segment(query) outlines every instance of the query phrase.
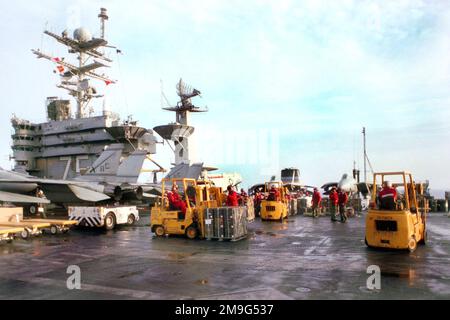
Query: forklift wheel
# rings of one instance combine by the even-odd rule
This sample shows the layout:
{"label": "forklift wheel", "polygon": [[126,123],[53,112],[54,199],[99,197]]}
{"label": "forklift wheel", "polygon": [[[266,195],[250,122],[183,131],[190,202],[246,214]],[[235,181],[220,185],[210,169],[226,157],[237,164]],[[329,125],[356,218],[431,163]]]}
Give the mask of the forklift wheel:
{"label": "forklift wheel", "polygon": [[186,234],[187,238],[191,239],[191,240],[196,238],[198,234],[197,228],[193,226],[189,226],[186,230]]}
{"label": "forklift wheel", "polygon": [[408,249],[410,252],[414,252],[416,250],[417,246],[417,240],[416,242],[415,238],[411,237],[408,243]]}
{"label": "forklift wheel", "polygon": [[165,230],[163,226],[156,226],[154,230],[155,235],[159,237],[161,237],[165,235]]}

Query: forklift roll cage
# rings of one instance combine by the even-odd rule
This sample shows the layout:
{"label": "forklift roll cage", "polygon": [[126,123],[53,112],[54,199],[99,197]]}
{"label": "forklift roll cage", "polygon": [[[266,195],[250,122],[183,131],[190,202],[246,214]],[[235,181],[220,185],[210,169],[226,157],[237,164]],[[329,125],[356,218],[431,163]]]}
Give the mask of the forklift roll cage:
{"label": "forklift roll cage", "polygon": [[416,186],[411,174],[407,172],[385,172],[381,173],[374,173],[373,187],[372,194],[372,202],[376,203],[377,196],[378,192],[377,181],[380,177],[382,187],[387,180],[386,177],[393,176],[401,176],[402,182],[400,183],[392,183],[393,187],[404,187],[405,205],[405,210],[408,210],[414,213],[417,213],[418,203],[416,193]]}
{"label": "forklift roll cage", "polygon": [[179,187],[181,185],[183,187],[182,200],[186,203],[187,209],[191,209],[189,198],[187,194],[187,189],[188,191],[189,186],[191,186],[195,188],[197,187],[197,182],[195,179],[179,178],[173,178],[169,179],[164,179],[163,178],[161,187],[162,187],[161,201],[160,204],[161,210],[170,206],[168,199],[166,195],[167,193],[165,188],[166,182],[172,183],[172,185],[175,184]]}

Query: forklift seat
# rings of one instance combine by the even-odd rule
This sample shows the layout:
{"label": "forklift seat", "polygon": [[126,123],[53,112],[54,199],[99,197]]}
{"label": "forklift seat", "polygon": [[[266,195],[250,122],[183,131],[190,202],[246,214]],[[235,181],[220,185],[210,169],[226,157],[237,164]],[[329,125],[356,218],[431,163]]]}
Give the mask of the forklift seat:
{"label": "forklift seat", "polygon": [[380,209],[383,210],[396,210],[396,204],[394,198],[395,197],[385,197],[380,199]]}

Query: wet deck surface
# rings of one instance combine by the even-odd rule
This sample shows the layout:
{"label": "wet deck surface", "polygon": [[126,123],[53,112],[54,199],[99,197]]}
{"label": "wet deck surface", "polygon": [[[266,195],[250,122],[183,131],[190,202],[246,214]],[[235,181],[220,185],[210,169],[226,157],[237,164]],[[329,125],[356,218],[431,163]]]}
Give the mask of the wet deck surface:
{"label": "wet deck surface", "polygon": [[[137,226],[120,228],[109,232],[87,229],[75,229],[68,234],[55,236],[45,235],[26,241],[18,239],[11,244],[0,244],[0,299],[445,299],[450,298],[450,218],[438,213],[431,215],[428,221],[429,240],[427,246],[420,246],[415,253],[368,250],[364,243],[364,217],[350,219],[348,224],[332,223],[326,216],[315,220],[309,217],[296,216],[283,223],[257,221],[249,225],[250,233],[248,240],[233,243],[201,240],[191,241],[181,238],[154,238],[147,226],[150,217],[144,216]],[[382,269],[381,290],[370,291],[366,288],[367,268],[371,265],[377,265]],[[68,290],[66,286],[68,265],[78,265],[81,269],[81,290]]]}

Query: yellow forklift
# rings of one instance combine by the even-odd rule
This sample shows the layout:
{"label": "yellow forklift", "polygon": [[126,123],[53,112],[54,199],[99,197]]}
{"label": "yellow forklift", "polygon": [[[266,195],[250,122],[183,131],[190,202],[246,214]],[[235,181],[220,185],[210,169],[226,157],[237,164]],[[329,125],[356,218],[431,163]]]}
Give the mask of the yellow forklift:
{"label": "yellow forklift", "polygon": [[[386,172],[384,173],[374,173],[372,197],[366,220],[366,231],[365,242],[368,247],[400,249],[408,249],[411,253],[416,249],[419,242],[425,244],[427,239],[426,226],[426,216],[428,211],[426,201],[420,191],[420,184],[415,183],[411,174],[406,172]],[[388,181],[392,182],[392,186],[403,191],[398,193],[398,197],[397,201],[387,208],[378,197],[378,188],[379,182],[382,186]]]}
{"label": "yellow forklift", "polygon": [[[162,194],[160,199],[151,212],[151,230],[156,236],[160,237],[166,235],[185,235],[188,239],[204,238],[205,234],[205,213],[207,208],[216,208],[221,206],[223,198],[223,194],[221,188],[215,187],[208,182],[197,184],[196,179],[188,179],[184,178],[180,179],[172,178],[174,179],[162,179]],[[178,185],[181,199],[186,203],[186,212],[184,216],[180,211],[170,207],[165,187],[168,183]]]}
{"label": "yellow forklift", "polygon": [[287,189],[284,187],[282,182],[266,182],[265,185],[265,190],[266,196],[270,191],[273,185],[279,193],[279,199],[273,199],[269,196],[265,199],[261,201],[261,207],[260,216],[262,221],[269,220],[277,220],[281,221],[288,216],[288,201],[286,197],[287,193]]}

